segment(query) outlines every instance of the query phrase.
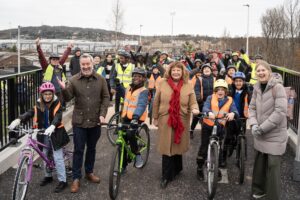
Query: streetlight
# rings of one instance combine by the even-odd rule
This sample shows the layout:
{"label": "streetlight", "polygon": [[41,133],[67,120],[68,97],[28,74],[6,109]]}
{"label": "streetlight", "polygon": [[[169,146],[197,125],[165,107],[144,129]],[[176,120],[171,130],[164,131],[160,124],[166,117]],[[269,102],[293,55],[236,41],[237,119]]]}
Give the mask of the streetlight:
{"label": "streetlight", "polygon": [[141,34],[141,32],[143,25],[140,24],[140,34],[139,41],[140,45],[142,45]]}
{"label": "streetlight", "polygon": [[172,53],[174,53],[173,50],[174,50],[173,45],[173,25],[174,17],[176,13],[176,11],[175,13],[174,11],[170,13],[171,17],[171,37],[172,49]]}
{"label": "streetlight", "polygon": [[248,4],[244,4],[246,5],[242,5],[248,7],[247,23],[247,33],[246,48],[246,54],[249,55],[249,11],[250,5]]}

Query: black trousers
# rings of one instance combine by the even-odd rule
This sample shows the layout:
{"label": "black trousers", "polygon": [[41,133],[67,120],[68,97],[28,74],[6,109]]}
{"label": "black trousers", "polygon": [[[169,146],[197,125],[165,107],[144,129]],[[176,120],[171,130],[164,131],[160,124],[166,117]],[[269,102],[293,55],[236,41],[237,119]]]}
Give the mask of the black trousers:
{"label": "black trousers", "polygon": [[183,168],[182,165],[182,155],[174,155],[172,156],[162,155],[162,178],[167,180],[172,181],[175,177],[177,175],[181,172]]}

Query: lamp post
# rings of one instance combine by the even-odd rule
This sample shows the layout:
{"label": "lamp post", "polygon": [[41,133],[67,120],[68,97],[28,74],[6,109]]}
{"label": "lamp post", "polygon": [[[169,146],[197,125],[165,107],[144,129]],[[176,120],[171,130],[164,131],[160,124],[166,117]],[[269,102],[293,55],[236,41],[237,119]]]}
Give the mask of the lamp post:
{"label": "lamp post", "polygon": [[176,11],[175,13],[174,11],[170,13],[171,17],[171,38],[172,50],[172,54],[174,54],[174,50],[173,35],[173,29],[174,21],[174,17],[176,13]]}
{"label": "lamp post", "polygon": [[246,5],[242,5],[248,7],[247,20],[247,33],[246,48],[246,54],[249,55],[249,11],[250,5],[248,4],[244,4]]}
{"label": "lamp post", "polygon": [[143,25],[140,24],[140,34],[139,41],[140,45],[142,45],[141,32]]}

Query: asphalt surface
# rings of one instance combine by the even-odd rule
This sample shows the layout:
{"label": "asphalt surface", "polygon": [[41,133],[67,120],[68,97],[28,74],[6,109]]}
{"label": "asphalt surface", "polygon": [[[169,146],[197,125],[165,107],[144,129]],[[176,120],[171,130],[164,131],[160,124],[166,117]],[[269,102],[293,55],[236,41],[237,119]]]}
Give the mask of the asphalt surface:
{"label": "asphalt surface", "polygon": [[[126,174],[122,176],[118,199],[123,200],[196,200],[207,199],[207,183],[198,181],[196,177],[196,156],[200,140],[200,130],[196,131],[195,137],[191,142],[190,150],[183,157],[183,162],[184,168],[177,178],[168,185],[166,189],[160,189],[161,165],[161,157],[157,152],[155,147],[156,139],[156,130],[151,130],[151,146],[149,159],[147,165],[142,169],[136,169],[130,164],[127,168],[128,170]],[[33,171],[33,176],[26,199],[34,200],[41,199],[45,200],[64,199],[69,200],[73,199],[84,200],[88,199],[93,200],[104,200],[109,199],[108,184],[110,162],[112,153],[114,148],[108,141],[105,129],[102,129],[102,134],[97,146],[97,151],[95,167],[95,174],[101,176],[101,184],[96,184],[90,183],[86,180],[82,178],[80,190],[77,194],[71,194],[69,187],[60,194],[52,193],[57,183],[56,175],[54,175],[55,181],[51,184],[40,188],[39,183],[43,176],[43,170],[34,168]],[[238,170],[234,163],[234,157],[229,158],[227,168],[223,176],[228,176],[228,183],[218,183],[217,187],[216,200],[237,200],[250,199],[251,184],[253,165],[253,139],[247,132],[248,144],[248,159],[246,163],[245,183],[242,185],[237,184],[238,176]],[[283,157],[281,181],[282,181],[282,194],[281,199],[286,200],[300,200],[300,184],[292,180],[293,163],[294,155],[289,147]],[[11,198],[12,187],[16,170],[11,168],[0,176],[0,200],[7,200]],[[69,179],[69,186],[72,181]]]}

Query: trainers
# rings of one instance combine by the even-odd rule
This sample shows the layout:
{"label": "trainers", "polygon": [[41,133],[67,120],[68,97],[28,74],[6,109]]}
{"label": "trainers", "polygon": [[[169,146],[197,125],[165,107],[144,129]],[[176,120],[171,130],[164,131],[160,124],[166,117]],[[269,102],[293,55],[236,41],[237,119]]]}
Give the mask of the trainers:
{"label": "trainers", "polygon": [[265,194],[259,194],[261,195],[257,194],[253,194],[253,196],[252,194],[253,198],[258,199],[262,198],[267,195]]}
{"label": "trainers", "polygon": [[68,185],[67,182],[60,181],[58,185],[56,187],[54,191],[55,193],[59,193],[64,190],[67,186]]}
{"label": "trainers", "polygon": [[197,168],[197,178],[199,181],[203,181],[204,180],[204,176],[203,169],[201,168]]}
{"label": "trainers", "polygon": [[52,182],[53,180],[53,178],[51,177],[43,177],[45,178],[41,181],[40,186],[44,186]]}
{"label": "trainers", "polygon": [[135,167],[138,168],[142,168],[144,164],[144,162],[141,155],[136,155],[135,162]]}

